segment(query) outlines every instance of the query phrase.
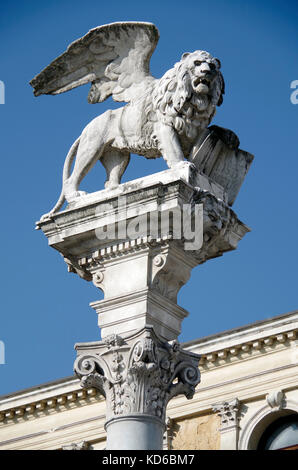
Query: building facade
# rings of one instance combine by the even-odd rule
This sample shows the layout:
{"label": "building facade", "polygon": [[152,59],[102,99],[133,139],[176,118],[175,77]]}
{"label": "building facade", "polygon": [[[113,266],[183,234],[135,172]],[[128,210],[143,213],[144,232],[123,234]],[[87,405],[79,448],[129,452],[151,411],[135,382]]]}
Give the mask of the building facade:
{"label": "building facade", "polygon": [[[164,448],[172,450],[221,450],[292,449],[298,446],[298,311],[266,320],[189,342],[182,346],[189,351],[200,354],[201,381],[192,400],[179,396],[170,401],[167,410],[167,427],[164,438]],[[105,398],[94,389],[82,390],[76,377],[68,377],[63,379],[0,397],[0,450],[104,449],[106,437],[104,428],[105,416]]]}

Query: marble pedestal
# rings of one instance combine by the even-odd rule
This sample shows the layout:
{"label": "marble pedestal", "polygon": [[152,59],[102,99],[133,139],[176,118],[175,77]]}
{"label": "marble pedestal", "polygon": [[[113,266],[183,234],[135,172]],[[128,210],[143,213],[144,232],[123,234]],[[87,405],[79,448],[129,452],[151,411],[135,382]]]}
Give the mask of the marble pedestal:
{"label": "marble pedestal", "polygon": [[181,322],[189,313],[177,304],[177,295],[181,287],[187,282],[194,267],[237,247],[238,242],[249,229],[237,217],[228,204],[228,199],[223,187],[198,172],[193,165],[186,164],[178,170],[169,170],[121,185],[116,190],[104,190],[79,198],[62,212],[55,214],[49,219],[37,223],[47,237],[50,245],[62,254],[70,271],[89,281],[104,292],[104,299],[90,304],[97,312],[102,341],[76,345],[78,356],[74,368],[84,387],[96,387],[104,393],[107,403],[107,445],[109,449],[161,449],[166,406],[171,397],[183,392],[190,399],[200,379],[198,368],[199,357],[182,350],[176,340],[181,330]]}

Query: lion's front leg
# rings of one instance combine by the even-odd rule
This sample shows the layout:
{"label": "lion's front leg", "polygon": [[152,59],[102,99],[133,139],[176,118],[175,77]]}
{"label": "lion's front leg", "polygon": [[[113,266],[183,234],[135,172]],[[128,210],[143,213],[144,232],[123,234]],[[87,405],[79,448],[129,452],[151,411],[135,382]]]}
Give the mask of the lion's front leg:
{"label": "lion's front leg", "polygon": [[157,125],[156,131],[158,138],[160,146],[160,150],[163,157],[167,163],[170,168],[175,168],[183,162],[185,163],[184,155],[182,151],[180,143],[176,132],[171,126],[161,123]]}

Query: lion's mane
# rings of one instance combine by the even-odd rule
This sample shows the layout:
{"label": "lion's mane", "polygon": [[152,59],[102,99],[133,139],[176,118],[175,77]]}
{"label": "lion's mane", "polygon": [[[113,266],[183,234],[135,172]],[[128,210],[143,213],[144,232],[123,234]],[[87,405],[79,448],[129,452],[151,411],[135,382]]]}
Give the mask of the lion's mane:
{"label": "lion's mane", "polygon": [[[156,81],[151,91],[147,96],[145,107],[146,120],[148,124],[153,121],[160,120],[164,123],[171,126],[181,135],[185,135],[187,138],[192,139],[196,137],[198,131],[198,127],[205,128],[209,125],[216,111],[216,106],[220,106],[223,100],[224,86],[224,81],[221,73],[218,71],[208,94],[202,94],[198,93],[193,89],[192,82],[189,71],[190,59],[193,54],[186,54],[182,58],[172,69],[168,70],[160,80]],[[149,127],[145,133],[148,139]]]}

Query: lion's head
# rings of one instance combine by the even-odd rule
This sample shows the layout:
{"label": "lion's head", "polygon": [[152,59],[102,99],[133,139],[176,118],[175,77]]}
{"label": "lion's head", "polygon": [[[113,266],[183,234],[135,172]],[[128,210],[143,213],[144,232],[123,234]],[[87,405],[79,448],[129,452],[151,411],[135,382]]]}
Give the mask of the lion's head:
{"label": "lion's head", "polygon": [[153,108],[162,115],[162,121],[174,127],[179,134],[184,134],[189,138],[193,138],[196,136],[198,127],[204,128],[208,126],[216,110],[216,106],[222,105],[224,90],[224,82],[223,77],[220,71],[221,62],[206,51],[197,51],[190,53],[184,53],[180,61],[160,79],[153,93]]}

